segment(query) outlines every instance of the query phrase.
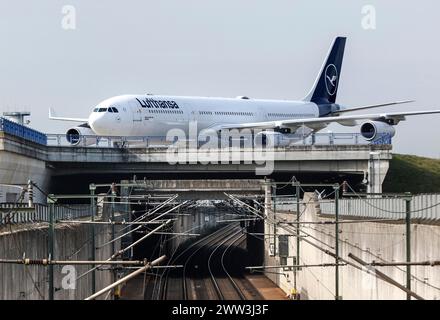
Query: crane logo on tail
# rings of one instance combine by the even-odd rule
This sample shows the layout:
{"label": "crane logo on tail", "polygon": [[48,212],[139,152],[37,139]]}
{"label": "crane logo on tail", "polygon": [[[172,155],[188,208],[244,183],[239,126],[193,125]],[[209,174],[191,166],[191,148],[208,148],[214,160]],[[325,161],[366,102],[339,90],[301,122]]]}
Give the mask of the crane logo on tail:
{"label": "crane logo on tail", "polygon": [[338,77],[338,72],[336,67],[334,64],[330,64],[326,67],[325,74],[325,82],[327,91],[330,96],[333,96],[336,92],[338,81],[337,83]]}

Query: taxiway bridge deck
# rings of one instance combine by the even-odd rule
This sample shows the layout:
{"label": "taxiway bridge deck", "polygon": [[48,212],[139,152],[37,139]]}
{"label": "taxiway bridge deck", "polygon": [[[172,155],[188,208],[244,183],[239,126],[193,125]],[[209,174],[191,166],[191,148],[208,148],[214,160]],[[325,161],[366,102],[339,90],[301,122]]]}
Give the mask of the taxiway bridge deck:
{"label": "taxiway bridge deck", "polygon": [[54,146],[40,144],[0,131],[0,184],[25,184],[29,178],[42,186],[50,186],[52,177],[83,175],[125,175],[172,174],[177,176],[181,174],[204,174],[206,179],[211,175],[230,175],[246,173],[255,177],[269,176],[274,173],[286,173],[299,176],[303,173],[314,174],[322,173],[335,176],[348,175],[357,175],[367,182],[368,192],[380,192],[382,183],[386,175],[391,157],[391,144],[378,145],[364,144],[327,144],[312,145],[296,144],[286,147],[280,147],[264,150],[248,148],[214,149],[193,148],[177,149],[169,146],[133,148],[66,146]]}

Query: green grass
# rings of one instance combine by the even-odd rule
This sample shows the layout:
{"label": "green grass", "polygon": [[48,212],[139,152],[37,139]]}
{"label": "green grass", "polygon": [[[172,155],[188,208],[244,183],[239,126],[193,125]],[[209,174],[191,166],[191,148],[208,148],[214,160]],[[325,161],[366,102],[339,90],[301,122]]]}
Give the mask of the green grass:
{"label": "green grass", "polygon": [[430,193],[440,193],[440,160],[416,156],[411,155],[393,154],[393,158],[390,163],[390,167],[383,185],[383,192],[393,192]]}

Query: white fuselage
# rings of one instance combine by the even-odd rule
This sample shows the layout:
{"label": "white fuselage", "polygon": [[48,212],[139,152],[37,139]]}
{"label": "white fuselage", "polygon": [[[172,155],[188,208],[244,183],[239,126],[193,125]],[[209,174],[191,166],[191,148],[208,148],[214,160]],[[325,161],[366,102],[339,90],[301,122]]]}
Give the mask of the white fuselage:
{"label": "white fuselage", "polygon": [[[298,101],[266,100],[249,99],[241,97],[235,98],[214,98],[147,95],[125,95],[111,98],[99,103],[89,117],[88,122],[91,128],[97,135],[106,136],[138,136],[163,137],[172,129],[180,129],[188,133],[190,122],[197,122],[197,133],[205,129],[212,128],[223,124],[231,124],[250,123],[279,120],[309,118],[319,117],[319,110],[317,105],[311,102]],[[316,130],[322,129],[323,125],[312,128]]]}

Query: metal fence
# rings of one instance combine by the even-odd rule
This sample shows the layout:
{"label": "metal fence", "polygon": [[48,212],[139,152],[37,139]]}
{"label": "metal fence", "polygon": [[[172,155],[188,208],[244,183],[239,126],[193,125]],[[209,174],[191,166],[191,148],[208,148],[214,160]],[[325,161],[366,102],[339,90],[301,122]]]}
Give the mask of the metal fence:
{"label": "metal fence", "polygon": [[[375,219],[404,219],[406,215],[405,210],[405,200],[401,197],[373,197],[371,198],[343,198],[339,200],[339,215],[344,216]],[[428,222],[431,221],[440,221],[440,194],[419,194],[411,197],[411,218]],[[321,213],[325,214],[334,215],[335,211],[335,201],[333,200],[319,200]]]}
{"label": "metal fence", "polygon": [[[53,146],[84,147],[117,147],[121,148],[130,147],[165,148],[174,143],[165,136],[133,136],[129,137],[115,136],[78,135],[70,136],[63,134],[45,134],[7,119],[0,117],[0,130],[11,135],[39,144]],[[290,144],[291,146],[302,145],[361,145],[370,144],[389,145],[392,143],[390,135],[386,134],[381,136],[373,141],[368,141],[359,133],[351,133],[319,132],[308,135],[296,134],[283,134],[283,145]],[[234,133],[227,137],[234,147],[233,141],[241,140],[236,146],[247,145],[252,146],[253,140],[253,136],[248,134]],[[196,148],[206,145],[206,140],[210,141],[210,138],[202,137],[203,140],[190,140],[182,141],[189,143],[190,147],[195,146]],[[223,141],[219,139],[219,148],[224,146]],[[72,145],[71,141],[75,141]]]}
{"label": "metal fence", "polygon": [[[75,136],[74,143],[69,142],[69,137],[65,134],[46,134],[47,138],[47,143],[49,146],[82,147],[112,147],[127,148],[131,147],[156,148],[166,148],[173,144],[175,140],[169,139],[165,136],[132,136],[128,137],[116,136],[103,136],[85,135]],[[283,134],[283,143],[293,146],[299,146],[304,145],[308,146],[315,145],[366,145],[370,144],[381,145],[391,145],[392,141],[390,135],[386,134],[373,141],[368,141],[359,133],[344,133],[327,132],[323,133],[315,133],[310,135],[288,134]],[[241,135],[237,134],[224,142],[220,139],[218,143],[219,147],[228,147],[229,145],[236,146],[252,146],[253,141],[253,137],[249,135]],[[192,147],[198,148],[206,145],[206,140],[181,140],[177,146]]]}
{"label": "metal fence", "polygon": [[[35,204],[34,207],[30,208],[23,204],[14,204],[0,203],[0,225],[4,225],[9,220],[7,217],[9,212],[10,222],[14,224],[24,223],[49,222],[49,206],[40,204]],[[90,216],[90,205],[85,204],[83,205],[68,205],[64,206],[58,205],[54,205],[54,220],[72,220],[84,217]]]}
{"label": "metal fence", "polygon": [[35,130],[28,127],[14,122],[4,118],[0,117],[0,131],[2,131],[9,134],[38,144],[45,145],[47,144],[47,138],[45,134]]}
{"label": "metal fence", "polygon": [[103,148],[107,147],[110,148],[115,147],[119,148],[132,147],[167,147],[173,142],[167,141],[166,136],[107,136],[85,135],[75,136],[75,142],[73,145],[69,140],[69,136],[65,134],[47,134],[47,145],[51,146],[66,147],[82,147],[80,148],[88,147]]}

